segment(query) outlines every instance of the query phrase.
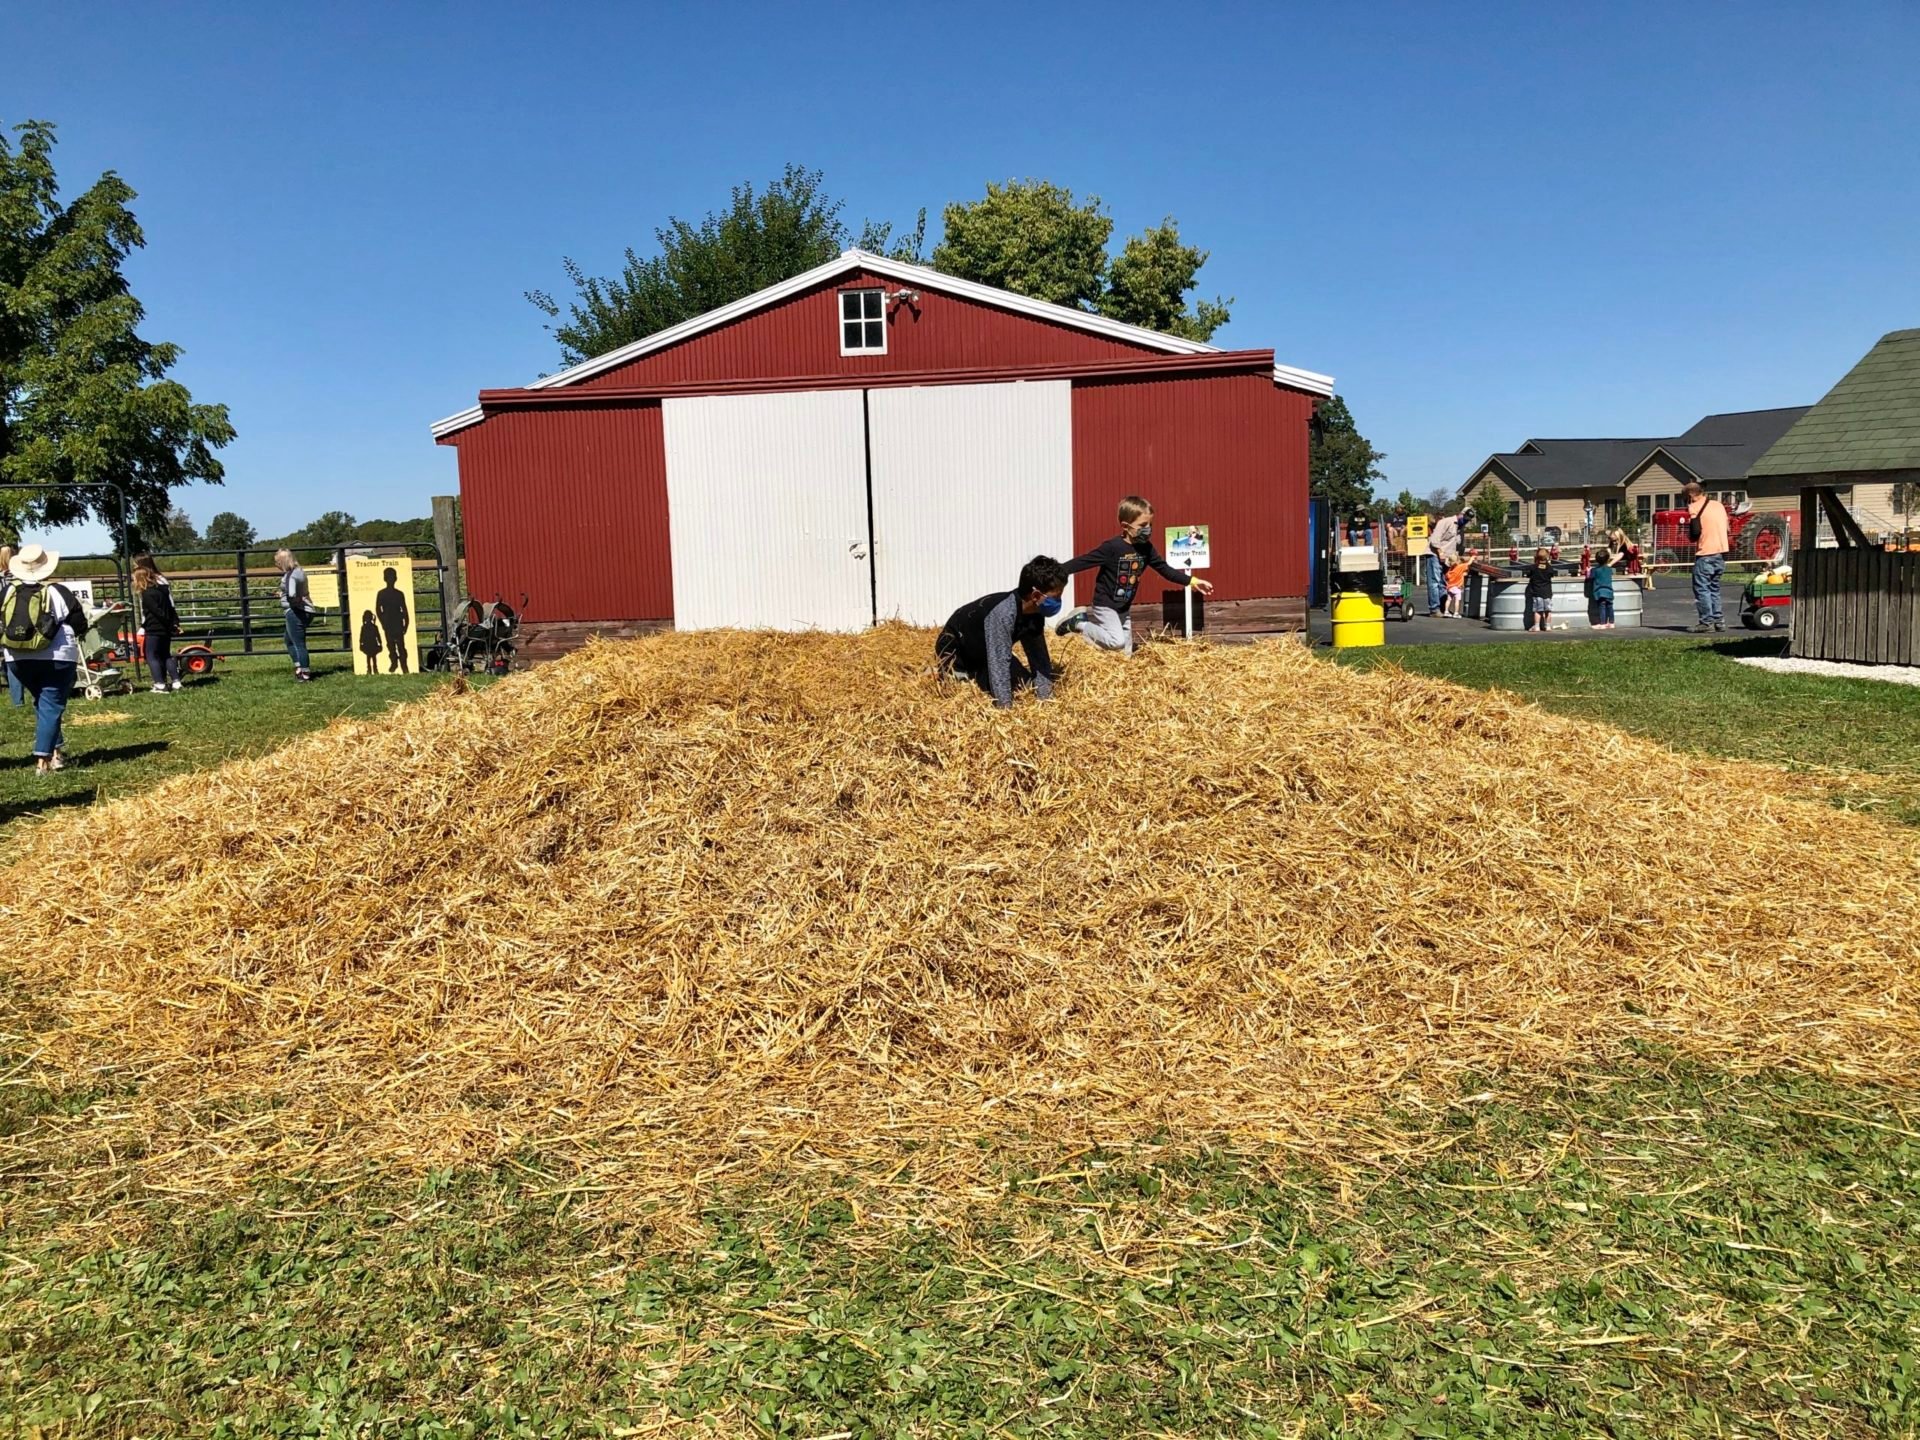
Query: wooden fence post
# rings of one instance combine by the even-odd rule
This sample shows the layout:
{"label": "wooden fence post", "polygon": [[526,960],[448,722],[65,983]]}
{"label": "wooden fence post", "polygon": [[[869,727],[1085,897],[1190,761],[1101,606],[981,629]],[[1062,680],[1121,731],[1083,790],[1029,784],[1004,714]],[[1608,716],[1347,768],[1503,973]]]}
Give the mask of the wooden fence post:
{"label": "wooden fence post", "polygon": [[450,626],[458,607],[461,595],[459,572],[458,531],[455,515],[456,499],[450,496],[436,496],[431,499],[434,541],[440,553],[440,583],[443,611],[443,626]]}

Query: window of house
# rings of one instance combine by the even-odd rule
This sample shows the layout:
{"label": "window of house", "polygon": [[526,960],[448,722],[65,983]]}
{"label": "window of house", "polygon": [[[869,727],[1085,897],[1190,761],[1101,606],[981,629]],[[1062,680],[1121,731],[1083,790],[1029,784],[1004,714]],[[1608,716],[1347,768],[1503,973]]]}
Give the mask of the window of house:
{"label": "window of house", "polygon": [[1619,498],[1609,498],[1604,501],[1604,517],[1606,526],[1610,528],[1616,525],[1619,519],[1621,504]]}
{"label": "window of house", "polygon": [[1517,531],[1521,525],[1522,507],[1520,501],[1514,500],[1507,503],[1506,525],[1510,531]]}
{"label": "window of house", "polygon": [[1654,507],[1656,511],[1665,511],[1673,508],[1671,494],[1659,494],[1654,497]]}
{"label": "window of house", "polygon": [[1544,530],[1547,524],[1548,505],[1546,499],[1538,499],[1535,503],[1535,530]]}
{"label": "window of house", "polygon": [[1635,507],[1637,520],[1643,525],[1650,524],[1653,512],[1653,497],[1647,494],[1642,494],[1635,497]]}
{"label": "window of house", "polygon": [[887,347],[883,292],[878,288],[841,292],[841,351],[842,355],[865,354],[885,354]]}

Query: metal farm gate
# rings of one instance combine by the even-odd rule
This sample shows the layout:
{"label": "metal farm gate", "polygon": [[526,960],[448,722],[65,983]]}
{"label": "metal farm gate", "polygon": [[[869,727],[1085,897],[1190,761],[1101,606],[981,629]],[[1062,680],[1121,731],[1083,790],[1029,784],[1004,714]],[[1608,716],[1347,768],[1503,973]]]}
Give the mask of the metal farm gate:
{"label": "metal farm gate", "polygon": [[[284,653],[284,617],[278,599],[279,575],[271,549],[153,551],[169,581],[182,623],[181,644],[205,644],[222,656]],[[363,555],[408,560],[411,570],[412,611],[421,655],[445,638],[450,627],[441,580],[446,566],[437,546],[429,543],[368,542],[320,550],[294,550],[308,577],[310,597],[323,611],[307,632],[308,649],[315,654],[353,653],[352,620],[347,605],[345,558]],[[130,647],[138,613],[125,560],[112,554],[64,557],[60,580],[89,583],[96,604],[123,603],[135,611],[122,631]]]}

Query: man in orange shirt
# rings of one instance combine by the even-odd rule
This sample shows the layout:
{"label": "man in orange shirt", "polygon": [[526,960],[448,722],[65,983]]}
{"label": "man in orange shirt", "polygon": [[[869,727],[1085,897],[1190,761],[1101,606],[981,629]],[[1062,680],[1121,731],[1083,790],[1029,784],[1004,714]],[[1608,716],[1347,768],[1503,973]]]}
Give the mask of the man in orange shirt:
{"label": "man in orange shirt", "polygon": [[1693,628],[1695,634],[1724,630],[1720,590],[1720,584],[1730,543],[1730,519],[1724,503],[1706,496],[1702,485],[1696,481],[1686,484],[1689,537],[1696,545],[1692,579],[1698,622]]}

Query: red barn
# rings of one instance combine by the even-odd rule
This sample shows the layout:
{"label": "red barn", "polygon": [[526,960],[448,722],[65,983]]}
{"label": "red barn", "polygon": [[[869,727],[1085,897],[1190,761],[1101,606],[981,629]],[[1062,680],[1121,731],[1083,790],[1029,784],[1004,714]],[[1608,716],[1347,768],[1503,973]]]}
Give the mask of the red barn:
{"label": "red barn", "polygon": [[[1064,558],[1116,533],[1115,504],[1130,492],[1150,498],[1160,526],[1211,526],[1212,630],[1289,629],[1305,623],[1309,422],[1331,378],[1277,364],[1271,350],[1225,351],[851,249],[818,269],[524,387],[481,391],[477,405],[432,426],[436,441],[457,448],[470,591],[481,598],[527,596],[537,648],[558,649],[586,635],[667,627],[857,628],[892,617],[937,626],[958,603],[1013,583],[1022,562],[1039,552]],[[1150,576],[1139,601],[1153,615],[1162,583]]]}

